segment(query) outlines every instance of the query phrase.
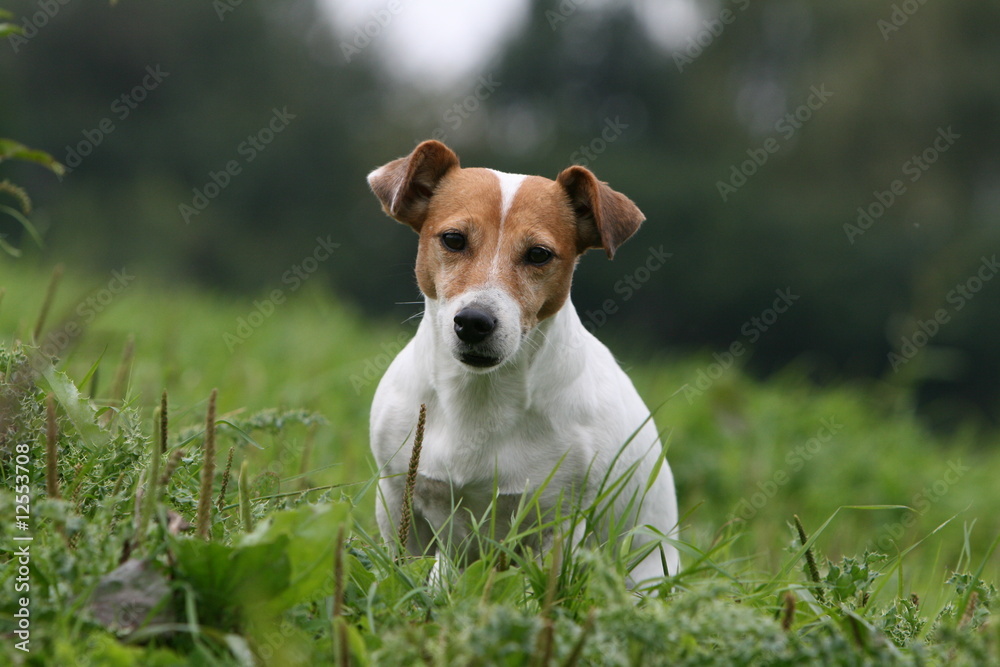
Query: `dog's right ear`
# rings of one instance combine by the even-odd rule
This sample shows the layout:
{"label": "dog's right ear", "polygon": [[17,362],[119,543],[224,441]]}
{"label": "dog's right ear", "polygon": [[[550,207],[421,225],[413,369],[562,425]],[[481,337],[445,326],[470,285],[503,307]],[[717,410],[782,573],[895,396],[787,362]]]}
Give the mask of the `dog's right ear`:
{"label": "dog's right ear", "polygon": [[440,141],[428,140],[419,144],[410,155],[390,162],[371,172],[367,178],[369,185],[382,204],[384,211],[393,218],[412,227],[418,234],[426,216],[430,200],[436,187],[444,175],[452,169],[460,167],[457,155]]}
{"label": "dog's right ear", "polygon": [[632,201],[622,194],[611,189],[608,184],[599,181],[591,171],[581,166],[571,166],[560,173],[556,180],[566,191],[577,218],[580,253],[589,248],[604,248],[609,259],[613,258],[618,247],[634,234],[645,219],[644,215]]}

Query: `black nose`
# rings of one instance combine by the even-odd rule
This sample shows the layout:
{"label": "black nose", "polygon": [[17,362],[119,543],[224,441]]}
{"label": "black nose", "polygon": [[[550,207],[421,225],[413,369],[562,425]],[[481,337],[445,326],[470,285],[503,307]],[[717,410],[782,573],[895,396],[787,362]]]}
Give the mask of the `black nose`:
{"label": "black nose", "polygon": [[473,308],[463,308],[454,318],[456,335],[464,342],[472,344],[481,342],[491,334],[496,326],[496,319],[486,312]]}

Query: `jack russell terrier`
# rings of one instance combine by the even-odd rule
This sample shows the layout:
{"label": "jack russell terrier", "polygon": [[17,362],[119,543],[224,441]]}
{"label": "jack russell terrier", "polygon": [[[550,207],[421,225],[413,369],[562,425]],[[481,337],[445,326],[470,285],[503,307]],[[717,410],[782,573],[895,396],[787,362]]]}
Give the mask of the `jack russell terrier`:
{"label": "jack russell terrier", "polygon": [[[677,571],[680,558],[668,538],[676,538],[678,516],[673,478],[649,410],[608,349],[584,327],[568,296],[577,259],[589,248],[603,248],[609,259],[645,218],[633,202],[578,165],[563,170],[554,181],[542,177],[509,174],[482,168],[461,168],[455,152],[434,140],[420,143],[410,155],[385,164],[367,177],[386,214],[419,233],[415,278],[425,299],[425,312],[414,337],[392,362],[376,390],[371,412],[371,446],[382,475],[376,512],[381,535],[391,543],[397,532],[419,405],[427,404],[426,428],[412,503],[412,526],[406,547],[413,556],[459,542],[493,521],[494,539],[502,539],[523,498],[538,498],[542,514],[565,521],[563,501],[581,507],[606,505],[601,526],[587,526],[599,539],[608,539],[610,522],[617,526],[619,536],[631,530],[632,549],[647,545],[646,554],[629,574],[629,585]],[[576,521],[571,540],[579,543],[586,531],[582,521]],[[541,549],[553,541],[550,529]]]}

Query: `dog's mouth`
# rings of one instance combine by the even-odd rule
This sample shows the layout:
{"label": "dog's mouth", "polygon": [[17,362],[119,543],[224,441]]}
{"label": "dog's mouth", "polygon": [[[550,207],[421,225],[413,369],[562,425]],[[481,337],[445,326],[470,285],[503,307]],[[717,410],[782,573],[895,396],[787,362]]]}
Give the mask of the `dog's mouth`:
{"label": "dog's mouth", "polygon": [[498,357],[477,354],[466,352],[459,354],[460,359],[464,364],[478,368],[491,368],[498,365],[502,360]]}

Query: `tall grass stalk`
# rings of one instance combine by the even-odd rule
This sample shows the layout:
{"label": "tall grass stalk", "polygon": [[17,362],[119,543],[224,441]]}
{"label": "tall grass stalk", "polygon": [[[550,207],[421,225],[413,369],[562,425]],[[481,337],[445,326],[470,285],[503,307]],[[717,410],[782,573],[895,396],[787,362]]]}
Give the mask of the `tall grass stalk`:
{"label": "tall grass stalk", "polygon": [[161,424],[163,423],[161,406],[154,410],[153,440],[150,449],[150,462],[144,475],[146,483],[142,497],[141,508],[137,521],[134,544],[137,549],[143,540],[151,518],[155,512],[159,494],[158,492],[159,486],[161,456],[161,449],[160,440],[162,436]]}
{"label": "tall grass stalk", "polygon": [[232,463],[235,450],[235,446],[231,446],[228,451],[226,467],[225,467],[222,479],[220,491],[216,503],[218,511],[221,513],[225,505],[225,498],[230,477]]}
{"label": "tall grass stalk", "polygon": [[53,394],[48,394],[46,398],[46,493],[49,498],[60,498],[58,474],[58,425],[56,417],[55,400]]}
{"label": "tall grass stalk", "polygon": [[215,468],[215,432],[217,389],[213,389],[209,399],[206,420],[204,453],[198,506],[197,511],[196,532],[203,539],[210,540],[211,532],[212,489],[213,485]]}
{"label": "tall grass stalk", "polygon": [[253,520],[252,507],[250,502],[249,485],[249,461],[242,461],[238,477],[239,517],[244,530],[247,533],[252,532],[254,527]]}
{"label": "tall grass stalk", "polygon": [[413,498],[424,434],[426,418],[426,404],[421,404],[411,456],[404,489],[398,532],[398,538],[401,556],[406,553],[410,529],[412,521],[412,510]]}
{"label": "tall grass stalk", "polygon": [[37,343],[40,339],[57,290],[63,274],[64,268],[62,264],[58,264],[53,270],[32,335],[33,342]]}
{"label": "tall grass stalk", "polygon": [[334,590],[332,604],[332,635],[334,647],[335,664],[339,667],[346,667],[351,664],[349,649],[347,624],[343,615],[345,586],[344,557],[344,527],[342,524],[338,529],[334,551]]}
{"label": "tall grass stalk", "polygon": [[[813,589],[815,596],[819,602],[825,604],[825,598],[819,573],[811,547],[805,550],[806,574],[815,585]],[[802,546],[806,547],[808,540],[805,530],[798,515],[793,515],[794,519],[794,523]]]}
{"label": "tall grass stalk", "polygon": [[160,424],[159,422],[160,438],[159,442],[161,453],[166,453],[167,447],[168,415],[168,397],[166,389],[164,389],[161,394],[160,407]]}

